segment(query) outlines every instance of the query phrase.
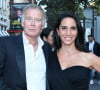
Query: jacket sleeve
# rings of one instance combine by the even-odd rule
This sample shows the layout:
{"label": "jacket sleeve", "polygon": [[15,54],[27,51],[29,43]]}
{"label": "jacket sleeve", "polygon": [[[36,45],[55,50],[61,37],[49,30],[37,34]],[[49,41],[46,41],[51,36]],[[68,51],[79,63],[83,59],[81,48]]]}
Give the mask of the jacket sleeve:
{"label": "jacket sleeve", "polygon": [[97,42],[95,42],[94,49],[94,54],[100,57],[100,44]]}
{"label": "jacket sleeve", "polygon": [[0,38],[0,90],[13,90],[9,88],[8,88],[6,84],[4,82],[3,77],[4,67],[6,63],[6,50],[3,39],[2,38],[1,36]]}

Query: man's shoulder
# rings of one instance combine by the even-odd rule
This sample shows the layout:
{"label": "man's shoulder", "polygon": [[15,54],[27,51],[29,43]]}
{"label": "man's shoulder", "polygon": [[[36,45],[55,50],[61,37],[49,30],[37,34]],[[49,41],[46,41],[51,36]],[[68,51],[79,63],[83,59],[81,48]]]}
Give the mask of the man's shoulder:
{"label": "man's shoulder", "polygon": [[0,39],[5,40],[9,40],[15,38],[15,36],[2,36],[4,37],[0,37]]}
{"label": "man's shoulder", "polygon": [[51,47],[49,43],[45,41],[44,40],[44,45],[42,46]]}
{"label": "man's shoulder", "polygon": [[96,41],[94,42],[99,45],[100,45],[100,43]]}
{"label": "man's shoulder", "polygon": [[89,44],[89,42],[86,42],[85,45],[88,46]]}
{"label": "man's shoulder", "polygon": [[13,35],[15,36],[6,36],[0,37],[0,40],[3,41],[9,41],[7,42],[12,41],[17,41],[15,39],[19,38],[21,36],[17,36]]}
{"label": "man's shoulder", "polygon": [[44,48],[49,51],[50,49],[51,51],[51,46],[48,42],[44,41],[44,43],[43,48]]}
{"label": "man's shoulder", "polygon": [[95,41],[94,45],[96,48],[96,46],[100,48],[100,43],[96,41]]}

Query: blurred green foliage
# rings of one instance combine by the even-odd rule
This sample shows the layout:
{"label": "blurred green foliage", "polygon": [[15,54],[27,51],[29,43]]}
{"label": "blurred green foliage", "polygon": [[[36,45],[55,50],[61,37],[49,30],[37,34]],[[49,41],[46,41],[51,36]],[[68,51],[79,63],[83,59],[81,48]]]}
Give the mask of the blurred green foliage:
{"label": "blurred green foliage", "polygon": [[46,14],[47,12],[47,20],[48,26],[52,28],[55,22],[55,21],[59,14],[65,11],[71,11],[76,13],[80,18],[80,19],[84,19],[83,12],[84,9],[88,7],[94,8],[95,10],[96,15],[100,15],[100,0],[90,0],[92,1],[88,0],[40,0],[42,1],[38,4],[43,5],[47,5],[45,9],[47,10]]}

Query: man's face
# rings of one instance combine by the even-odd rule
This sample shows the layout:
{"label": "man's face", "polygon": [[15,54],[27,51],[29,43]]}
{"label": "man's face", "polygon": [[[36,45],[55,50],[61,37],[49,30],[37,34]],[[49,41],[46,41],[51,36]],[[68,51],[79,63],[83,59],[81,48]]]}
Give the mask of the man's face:
{"label": "man's face", "polygon": [[94,40],[93,37],[89,36],[91,37],[88,37],[89,42],[92,42]]}
{"label": "man's face", "polygon": [[38,9],[29,9],[25,12],[25,16],[23,21],[22,22],[22,27],[24,28],[24,32],[26,36],[30,38],[30,37],[35,38],[37,38],[41,32],[41,30],[42,30],[44,25],[43,24],[43,13]]}
{"label": "man's face", "polygon": [[17,16],[21,16],[22,15],[22,11],[21,10],[17,10]]}

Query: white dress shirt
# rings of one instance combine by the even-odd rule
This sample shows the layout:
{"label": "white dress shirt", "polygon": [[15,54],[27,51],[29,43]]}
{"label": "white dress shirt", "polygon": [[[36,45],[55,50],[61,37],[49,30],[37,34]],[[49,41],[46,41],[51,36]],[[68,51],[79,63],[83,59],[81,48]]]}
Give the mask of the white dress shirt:
{"label": "white dress shirt", "polygon": [[23,41],[24,45],[25,57],[26,71],[26,76],[27,86],[27,90],[46,90],[46,65],[45,58],[43,52],[42,47],[44,43],[43,42],[40,38],[39,36],[38,41],[38,46],[37,51],[34,52],[33,46],[30,44],[29,43],[27,39],[24,34],[23,32]]}
{"label": "white dress shirt", "polygon": [[89,49],[92,53],[93,51],[94,45],[94,41],[90,42],[89,43]]}

